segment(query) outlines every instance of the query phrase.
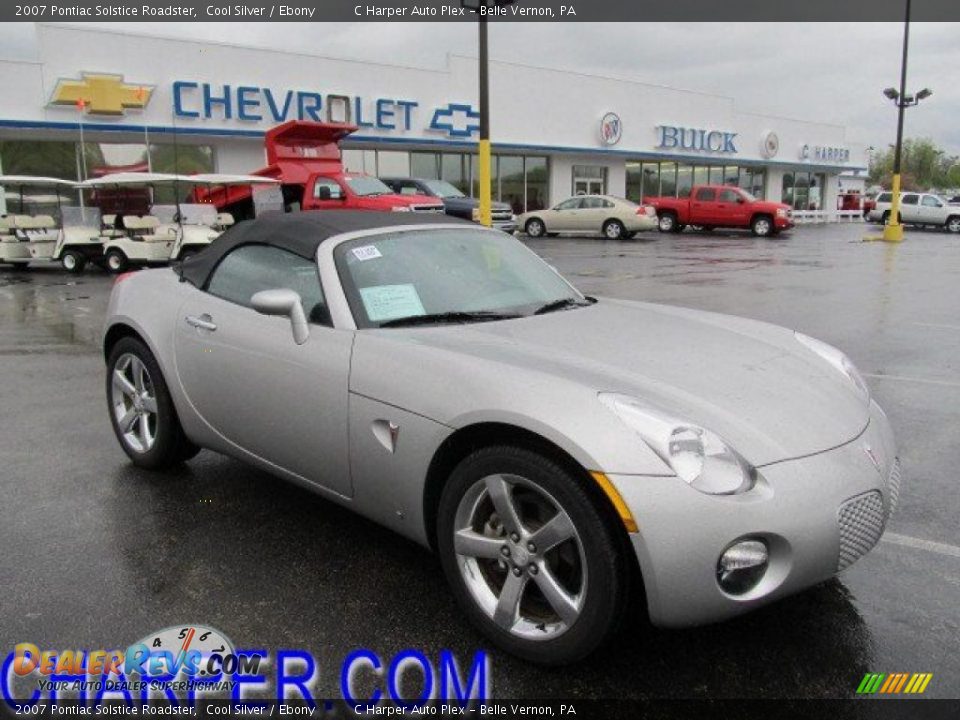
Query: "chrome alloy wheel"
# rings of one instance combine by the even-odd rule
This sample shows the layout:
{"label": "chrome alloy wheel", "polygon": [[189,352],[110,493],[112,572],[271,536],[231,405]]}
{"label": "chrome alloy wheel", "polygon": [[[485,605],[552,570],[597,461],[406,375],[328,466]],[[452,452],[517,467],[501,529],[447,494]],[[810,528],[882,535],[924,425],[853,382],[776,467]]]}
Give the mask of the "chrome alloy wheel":
{"label": "chrome alloy wheel", "polygon": [[501,628],[518,637],[533,640],[553,639],[568,630],[580,616],[587,589],[587,567],[582,541],[570,517],[547,491],[533,481],[516,475],[496,474],[478,480],[461,498],[456,511],[454,545],[458,568],[471,595],[483,612]]}
{"label": "chrome alloy wheel", "polygon": [[153,382],[146,367],[140,358],[131,353],[124,353],[117,361],[113,369],[111,387],[111,402],[117,427],[124,443],[132,450],[138,453],[146,453],[152,448],[156,441],[158,421],[158,409]]}

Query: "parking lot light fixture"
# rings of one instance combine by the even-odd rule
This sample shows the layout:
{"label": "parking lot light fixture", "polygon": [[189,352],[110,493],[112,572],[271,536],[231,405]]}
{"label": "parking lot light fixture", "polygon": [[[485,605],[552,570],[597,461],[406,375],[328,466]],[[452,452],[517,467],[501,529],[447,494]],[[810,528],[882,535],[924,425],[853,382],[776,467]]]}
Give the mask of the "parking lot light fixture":
{"label": "parking lot light fixture", "polygon": [[489,111],[489,68],[487,14],[480,9],[512,5],[515,0],[461,0],[461,6],[468,10],[477,14],[479,42],[479,132],[478,155],[479,209],[479,219],[481,224],[487,227],[492,227],[491,156]]}
{"label": "parking lot light fixture", "polygon": [[911,0],[906,1],[900,84],[899,90],[892,88],[884,89],[883,94],[895,103],[898,109],[898,120],[891,188],[891,208],[883,234],[883,240],[890,242],[902,242],[904,235],[900,219],[901,163],[902,158],[904,118],[906,108],[913,106],[932,95],[932,90],[925,88],[915,94],[908,94],[906,90],[909,38]]}

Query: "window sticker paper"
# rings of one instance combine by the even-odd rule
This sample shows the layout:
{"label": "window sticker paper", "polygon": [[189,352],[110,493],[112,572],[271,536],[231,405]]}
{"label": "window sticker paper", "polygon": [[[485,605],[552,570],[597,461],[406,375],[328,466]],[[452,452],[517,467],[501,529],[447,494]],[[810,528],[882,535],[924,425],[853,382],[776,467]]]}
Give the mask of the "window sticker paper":
{"label": "window sticker paper", "polygon": [[425,311],[418,294],[413,284],[400,284],[361,288],[360,293],[363,304],[368,317],[371,322],[380,322],[403,317],[424,315]]}

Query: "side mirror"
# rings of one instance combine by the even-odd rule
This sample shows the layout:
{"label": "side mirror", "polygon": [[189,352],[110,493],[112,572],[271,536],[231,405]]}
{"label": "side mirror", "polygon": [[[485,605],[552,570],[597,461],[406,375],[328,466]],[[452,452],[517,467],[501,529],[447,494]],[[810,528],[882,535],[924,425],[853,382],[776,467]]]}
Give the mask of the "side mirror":
{"label": "side mirror", "polygon": [[746,200],[744,197],[740,196],[738,196],[737,201],[738,204],[745,204]]}
{"label": "side mirror", "polygon": [[317,188],[317,198],[320,200],[330,200],[332,196],[331,195],[330,187],[326,185],[322,185]]}
{"label": "side mirror", "polygon": [[263,315],[288,317],[290,321],[293,335],[296,344],[300,345],[304,344],[309,336],[309,327],[299,293],[289,289],[272,289],[258,292],[253,295],[250,300],[252,308]]}

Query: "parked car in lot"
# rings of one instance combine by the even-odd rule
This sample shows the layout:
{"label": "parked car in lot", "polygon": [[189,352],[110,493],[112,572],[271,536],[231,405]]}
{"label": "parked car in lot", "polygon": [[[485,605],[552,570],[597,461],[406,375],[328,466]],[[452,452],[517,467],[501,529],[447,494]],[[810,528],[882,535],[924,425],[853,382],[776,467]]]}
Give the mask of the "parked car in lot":
{"label": "parked car in lot", "polygon": [[[900,222],[906,225],[929,226],[946,229],[953,233],[960,233],[960,207],[950,204],[940,197],[931,193],[903,192],[900,195]],[[868,219],[885,225],[889,221],[892,205],[892,192],[886,191],[878,194],[875,206],[868,214]]]}
{"label": "parked car in lot", "polygon": [[[479,199],[468,196],[450,183],[444,180],[401,177],[381,177],[380,180],[390,187],[393,192],[403,195],[419,194],[439,199],[443,204],[445,212],[448,216],[456,217],[476,222],[480,222]],[[492,227],[512,234],[517,228],[516,218],[509,204],[502,202],[493,202],[491,208]]]}
{"label": "parked car in lot", "polygon": [[560,233],[588,233],[599,232],[609,239],[631,238],[638,233],[656,228],[656,213],[648,204],[642,206],[625,199],[607,195],[580,195],[563,200],[552,208],[527,212],[517,217],[517,225],[533,238]]}
{"label": "parked car in lot", "polygon": [[856,369],[841,351],[812,338],[766,323],[683,308],[584,296],[513,236],[460,221],[412,214],[346,212],[271,214],[235,226],[181,266],[122,275],[112,289],[103,342],[108,413],[119,444],[136,466],[153,470],[189,459],[204,447],[232,456],[318,493],[435,550],[463,612],[500,647],[535,662],[560,665],[586,656],[614,632],[624,613],[646,611],[657,626],[684,626],[729,618],[829,579],[875,546],[896,504],[901,476],[892,430]]}
{"label": "parked car in lot", "polygon": [[656,209],[659,222],[659,229],[663,232],[679,232],[689,225],[699,226],[707,231],[719,227],[730,228],[748,228],[757,236],[765,237],[793,227],[792,210],[788,204],[760,200],[738,187],[702,185],[693,187],[688,198],[661,197],[644,199]]}

